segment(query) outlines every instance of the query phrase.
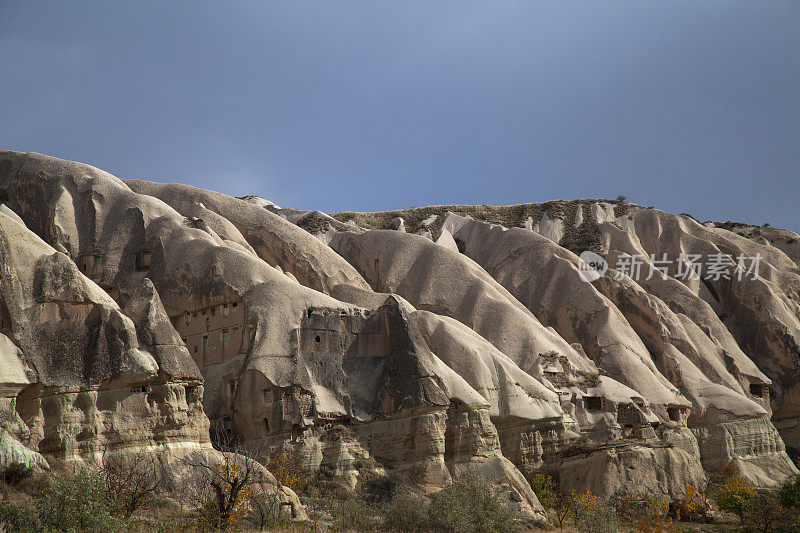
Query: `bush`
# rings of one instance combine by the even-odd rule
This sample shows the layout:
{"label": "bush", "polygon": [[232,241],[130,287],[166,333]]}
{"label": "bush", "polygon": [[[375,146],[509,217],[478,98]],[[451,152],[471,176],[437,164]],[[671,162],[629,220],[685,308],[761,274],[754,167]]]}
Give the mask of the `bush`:
{"label": "bush", "polygon": [[12,486],[16,486],[30,476],[34,469],[21,463],[12,463],[5,468],[2,472],[2,481],[7,484]]}
{"label": "bush", "polygon": [[424,527],[433,531],[474,533],[509,532],[517,529],[511,513],[494,493],[491,486],[473,472],[469,471],[467,473],[434,496],[428,508]]}
{"label": "bush", "polygon": [[700,491],[695,485],[689,484],[685,488],[685,497],[674,504],[675,515],[678,520],[682,520],[691,521],[696,519],[706,510],[706,499],[705,494]]}
{"label": "bush", "polygon": [[641,533],[675,531],[675,525],[669,517],[670,502],[666,495],[650,493],[642,500],[637,500],[627,496],[617,507],[617,514],[631,525],[634,530]]}
{"label": "bush", "polygon": [[102,471],[105,477],[106,490],[108,491],[110,500],[115,502],[123,518],[128,519],[139,509],[146,507],[152,500],[162,481],[162,467],[158,459],[153,455],[126,455],[110,457],[104,453]]}
{"label": "bush", "polygon": [[379,521],[376,516],[377,512],[366,503],[353,497],[349,497],[341,500],[335,501],[331,510],[334,518],[334,525],[329,529],[337,531],[348,531],[353,530],[361,532],[373,531],[377,529],[379,525]]}
{"label": "bush", "polygon": [[575,523],[578,530],[582,533],[618,533],[625,530],[624,526],[616,512],[613,508],[598,505],[595,507],[589,507],[581,509],[576,512]]}
{"label": "bush", "polygon": [[551,509],[555,503],[556,491],[556,487],[555,483],[551,477],[541,474],[536,474],[528,480],[532,489],[536,495],[539,501],[546,510]]}
{"label": "bush", "polygon": [[400,487],[401,483],[399,476],[395,473],[387,475],[380,475],[367,472],[360,477],[365,478],[359,490],[360,497],[366,501],[373,504],[386,503],[394,499]]}
{"label": "bush", "polygon": [[31,533],[43,530],[40,524],[36,507],[29,502],[25,504],[19,505],[13,503],[9,500],[5,498],[0,501],[0,523],[7,527],[9,532]]}
{"label": "bush", "polygon": [[310,497],[318,499],[342,499],[347,496],[350,490],[345,490],[342,486],[341,480],[336,477],[333,470],[327,466],[322,466],[316,475],[305,483],[303,493]]}
{"label": "bush", "polygon": [[554,515],[556,524],[561,528],[571,518],[580,528],[593,531],[597,530],[612,531],[615,529],[601,528],[600,524],[606,523],[610,527],[615,523],[619,522],[616,512],[612,509],[602,507],[597,496],[593,495],[589,489],[582,493],[578,493],[574,490],[569,492],[559,492],[552,477],[541,474],[536,474],[529,479],[530,485],[543,507]]}
{"label": "bush", "polygon": [[411,532],[420,530],[427,516],[427,508],[428,504],[425,499],[408,490],[404,490],[395,496],[389,503],[386,508],[383,520],[383,525],[386,530]]}
{"label": "bush", "polygon": [[786,479],[779,491],[778,495],[780,502],[783,507],[800,511],[800,476],[793,476]]}
{"label": "bush", "polygon": [[159,519],[156,523],[154,530],[159,533],[176,533],[194,531],[196,530],[195,524],[190,520],[185,517],[170,515]]}
{"label": "bush", "polygon": [[797,516],[788,509],[783,507],[777,494],[771,491],[760,491],[747,502],[743,515],[743,523],[748,531],[754,531],[764,533],[778,532],[785,533],[796,530]]}
{"label": "bush", "polygon": [[282,526],[287,526],[290,521],[285,515],[281,513],[281,499],[279,491],[275,490],[272,494],[263,494],[258,497],[253,497],[250,502],[251,510],[248,521],[253,528],[262,531],[266,529],[272,529]]}
{"label": "bush", "polygon": [[736,514],[741,520],[750,502],[755,498],[757,494],[754,488],[746,484],[742,478],[738,476],[730,477],[717,495],[716,499],[718,505],[721,510],[732,512]]}
{"label": "bush", "polygon": [[296,492],[301,492],[304,487],[307,476],[302,467],[302,463],[300,454],[296,449],[282,448],[270,454],[267,468],[273,475],[279,483],[290,488]]}
{"label": "bush", "polygon": [[120,511],[110,496],[104,477],[100,472],[81,471],[74,475],[62,476],[54,479],[43,493],[39,494],[30,502],[18,505],[6,500],[0,501],[0,522],[10,526],[10,531],[18,532],[39,531],[88,532],[113,532],[121,529],[122,523],[116,516]]}

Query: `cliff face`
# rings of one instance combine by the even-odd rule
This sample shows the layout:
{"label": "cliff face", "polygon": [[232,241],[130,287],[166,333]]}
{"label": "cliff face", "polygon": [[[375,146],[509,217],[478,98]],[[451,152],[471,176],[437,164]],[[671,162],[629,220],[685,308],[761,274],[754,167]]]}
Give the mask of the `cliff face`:
{"label": "cliff face", "polygon": [[[505,490],[510,506],[543,520],[542,509],[521,473],[550,472],[567,488],[598,490],[607,499],[658,491],[680,498],[687,484],[704,486],[706,473],[733,466],[755,484],[771,486],[795,471],[783,443],[799,448],[796,364],[800,337],[800,272],[785,234],[772,243],[655,210],[599,201],[558,202],[501,208],[453,206],[383,214],[327,214],[284,209],[254,197],[239,199],[191,187],[119,179],[89,166],[33,154],[1,152],[0,185],[8,199],[0,209],[3,269],[0,342],[3,364],[4,429],[18,445],[7,453],[80,458],[107,446],[146,448],[177,446],[209,448],[208,423],[256,448],[296,447],[310,470],[327,468],[354,483],[367,456],[429,491],[472,468]],[[760,256],[758,277],[684,278],[678,269],[689,254],[699,261],[721,257]],[[589,276],[577,254],[586,249],[600,255],[611,267],[602,275]],[[640,257],[644,277],[623,269],[630,255]],[[670,265],[648,277],[659,260]]]}
{"label": "cliff face", "polygon": [[[128,315],[101,288],[82,275],[71,260],[42,241],[6,208],[0,214],[0,300],[2,332],[4,379],[4,429],[33,452],[67,461],[94,461],[105,451],[128,449],[162,449],[184,447],[209,450],[208,421],[202,409],[202,375],[179,340],[160,330],[152,317],[164,312],[151,284],[145,279],[130,300]],[[149,346],[139,343],[149,338]]]}

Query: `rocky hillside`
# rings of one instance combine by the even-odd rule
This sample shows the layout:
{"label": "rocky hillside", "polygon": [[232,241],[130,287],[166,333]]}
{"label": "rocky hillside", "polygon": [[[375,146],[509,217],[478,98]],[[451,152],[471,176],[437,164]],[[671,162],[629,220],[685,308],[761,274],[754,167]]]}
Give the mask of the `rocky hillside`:
{"label": "rocky hillside", "polygon": [[541,472],[555,476],[563,488],[591,489],[607,500],[656,491],[679,499],[688,483],[703,487],[709,474],[733,469],[754,485],[775,486],[796,470],[787,452],[800,449],[800,272],[797,234],[772,228],[708,223],[622,202],[591,200],[510,206],[440,206],[385,213],[324,213],[283,208],[258,197],[235,198],[189,186],[120,179],[90,166],[34,154],[0,151],[0,345],[4,445],[0,461],[87,461],[105,448],[211,450],[209,425],[264,453],[281,447],[298,450],[308,471],[324,469],[354,487],[365,470],[392,470],[427,492],[472,469],[502,489],[511,507],[536,519],[545,517],[524,476]]}

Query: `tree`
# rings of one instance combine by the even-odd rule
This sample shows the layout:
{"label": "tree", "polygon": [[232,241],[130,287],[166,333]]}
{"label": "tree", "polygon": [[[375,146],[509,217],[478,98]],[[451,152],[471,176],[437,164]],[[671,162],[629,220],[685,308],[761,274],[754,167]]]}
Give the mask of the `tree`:
{"label": "tree", "polygon": [[800,511],[800,475],[795,475],[786,479],[779,491],[778,496],[782,506],[796,511]]}
{"label": "tree", "polygon": [[301,456],[298,451],[292,448],[286,448],[282,447],[269,454],[269,459],[267,467],[279,483],[288,487],[297,492],[301,490],[305,484],[307,476],[302,466]]}
{"label": "tree", "polygon": [[793,514],[783,507],[777,494],[772,491],[760,491],[747,503],[743,517],[743,522],[748,530],[760,533],[783,532],[789,531],[790,524],[793,518]]}
{"label": "tree", "polygon": [[403,489],[389,502],[386,504],[383,522],[384,528],[393,531],[400,531],[409,532],[419,530],[426,518],[427,510],[428,505],[424,498],[407,489]]}
{"label": "tree", "polygon": [[280,512],[281,504],[280,492],[276,490],[272,492],[264,494],[259,497],[254,497],[251,503],[252,511],[250,517],[250,522],[260,531],[273,528],[280,525],[284,525],[286,521]]}
{"label": "tree", "polygon": [[629,495],[621,501],[617,508],[617,514],[629,523],[637,533],[651,533],[675,530],[675,526],[669,516],[670,504],[669,498],[665,494],[649,493],[640,501]]}
{"label": "tree", "polygon": [[551,477],[543,474],[535,474],[529,480],[530,486],[536,495],[539,501],[546,510],[551,508],[553,505],[553,498],[555,497],[556,489],[555,483]]}
{"label": "tree", "polygon": [[597,514],[601,509],[599,498],[593,494],[589,488],[583,493],[579,493],[574,490],[567,492],[559,492],[552,477],[541,474],[536,474],[530,478],[530,485],[543,507],[555,515],[556,522],[561,530],[571,516],[576,522],[589,522],[601,517]]}
{"label": "tree", "polygon": [[116,503],[122,516],[127,520],[137,509],[142,508],[159,488],[162,481],[162,465],[154,454],[110,455],[104,447],[102,459],[102,471],[105,478],[106,486],[110,499]]}
{"label": "tree", "polygon": [[705,494],[698,489],[694,484],[687,484],[685,487],[685,494],[684,498],[673,503],[677,520],[684,520],[691,521],[699,517],[705,510],[707,505]]}
{"label": "tree", "polygon": [[548,500],[548,509],[552,511],[555,516],[559,528],[562,529],[570,517],[575,515],[579,502],[575,491],[568,492],[554,491]]}
{"label": "tree", "polygon": [[511,513],[495,494],[491,486],[483,480],[474,471],[468,471],[457,480],[443,489],[433,497],[427,511],[424,527],[430,530],[454,533],[498,533],[514,531],[516,527]]}
{"label": "tree", "polygon": [[123,524],[118,517],[116,504],[109,496],[104,477],[100,471],[80,470],[74,474],[59,475],[47,480],[45,487],[29,501],[24,503],[16,503],[5,497],[0,500],[0,523],[8,526],[11,531],[23,532],[55,531],[97,533],[111,533],[122,529]]}
{"label": "tree", "polygon": [[217,449],[223,453],[214,455],[197,453],[181,462],[192,469],[192,474],[187,481],[183,491],[185,500],[193,507],[202,526],[208,529],[228,531],[234,529],[250,512],[253,502],[254,488],[263,482],[263,467],[254,459],[255,453],[251,453],[239,446],[223,431],[217,431],[214,441]]}
{"label": "tree", "polygon": [[736,474],[728,479],[723,487],[717,495],[717,504],[721,510],[732,512],[736,514],[741,520],[749,504],[756,496],[756,492],[754,488],[746,484],[742,478]]}

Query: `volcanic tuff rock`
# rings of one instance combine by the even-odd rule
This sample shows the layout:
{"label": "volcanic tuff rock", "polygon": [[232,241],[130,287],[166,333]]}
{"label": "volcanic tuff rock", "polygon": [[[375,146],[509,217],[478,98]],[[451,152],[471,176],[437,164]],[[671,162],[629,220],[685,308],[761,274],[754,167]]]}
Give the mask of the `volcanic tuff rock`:
{"label": "volcanic tuff rock", "polygon": [[[489,419],[489,402],[431,351],[411,316],[417,311],[399,296],[378,295],[382,302],[369,309],[338,300],[328,295],[335,286],[376,294],[350,264],[310,234],[268,210],[250,202],[184,186],[120,180],[92,167],[37,155],[6,152],[1,155],[0,187],[8,192],[8,207],[54,248],[63,251],[58,256],[112,305],[121,304],[130,314],[127,333],[131,344],[152,348],[145,356],[152,375],[162,363],[164,379],[189,367],[175,357],[174,342],[182,339],[181,355],[188,349],[205,380],[204,409],[218,429],[261,449],[289,445],[299,448],[309,469],[328,467],[353,477],[358,471],[359,458],[371,457],[429,491],[444,485],[450,477],[472,467],[504,489],[510,504],[531,517],[544,521],[540,504],[517,468],[502,455],[496,428]],[[208,443],[207,427],[197,426]]]}
{"label": "volcanic tuff rock", "polygon": [[[93,167],[34,154],[1,152],[0,169],[3,274],[0,341],[4,407],[15,416],[3,417],[2,454],[42,463],[46,456],[85,457],[104,443],[140,448],[178,444],[209,449],[208,422],[255,449],[296,448],[309,470],[326,469],[354,485],[365,468],[393,469],[424,490],[434,490],[471,468],[503,489],[511,506],[541,521],[545,515],[522,474],[551,473],[565,488],[592,489],[607,500],[659,491],[677,499],[689,483],[703,487],[707,473],[733,467],[754,484],[773,486],[795,470],[783,442],[800,449],[797,364],[800,344],[800,270],[789,231],[728,225],[732,230],[620,202],[582,201],[499,207],[441,206],[386,213],[325,213],[282,208],[259,197],[236,198],[187,186],[118,179]],[[763,257],[758,279],[683,279],[674,268],[681,254]],[[657,257],[672,260],[664,276],[637,276],[613,269],[624,254],[641,254],[646,272]],[[602,255],[613,268],[592,282],[584,281],[577,253],[588,249]],[[15,253],[17,234],[33,252]]]}

